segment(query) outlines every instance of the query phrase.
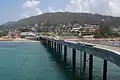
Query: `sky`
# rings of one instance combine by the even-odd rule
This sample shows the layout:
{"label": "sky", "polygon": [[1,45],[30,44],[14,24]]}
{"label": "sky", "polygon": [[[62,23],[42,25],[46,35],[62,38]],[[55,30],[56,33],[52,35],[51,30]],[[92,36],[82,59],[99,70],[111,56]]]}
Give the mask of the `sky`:
{"label": "sky", "polygon": [[105,15],[120,16],[120,4],[119,6],[120,0],[0,0],[0,24],[2,24],[8,21],[15,21],[32,16],[38,15],[48,12],[81,12],[92,13],[96,13]]}

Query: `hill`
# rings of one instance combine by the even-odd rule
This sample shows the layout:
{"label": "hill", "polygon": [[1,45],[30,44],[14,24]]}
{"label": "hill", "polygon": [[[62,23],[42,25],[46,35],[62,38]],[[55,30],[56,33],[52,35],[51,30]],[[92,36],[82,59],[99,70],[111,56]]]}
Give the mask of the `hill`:
{"label": "hill", "polygon": [[9,21],[5,23],[0,26],[6,28],[12,26],[15,22],[16,21]]}
{"label": "hill", "polygon": [[14,23],[13,27],[21,27],[26,24],[32,25],[37,24],[41,24],[42,22],[46,24],[67,24],[67,23],[77,21],[78,23],[85,24],[95,24],[99,25],[102,19],[105,19],[106,20],[105,23],[111,25],[120,25],[120,17],[116,17],[101,15],[97,14],[85,13],[77,13],[63,12],[58,12],[56,13],[46,13],[36,16],[34,16],[20,20],[15,23]]}

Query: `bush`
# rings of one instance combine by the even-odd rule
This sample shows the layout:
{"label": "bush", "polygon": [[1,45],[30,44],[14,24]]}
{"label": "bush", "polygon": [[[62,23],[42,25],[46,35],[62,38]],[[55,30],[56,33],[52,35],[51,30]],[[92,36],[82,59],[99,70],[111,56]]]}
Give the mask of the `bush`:
{"label": "bush", "polygon": [[20,38],[25,38],[25,35],[20,35]]}

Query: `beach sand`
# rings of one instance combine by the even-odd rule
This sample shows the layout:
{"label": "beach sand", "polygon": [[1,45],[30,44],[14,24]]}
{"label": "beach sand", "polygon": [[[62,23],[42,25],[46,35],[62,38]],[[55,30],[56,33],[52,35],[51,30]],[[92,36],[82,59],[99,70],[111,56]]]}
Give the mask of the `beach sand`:
{"label": "beach sand", "polygon": [[0,42],[38,42],[40,41],[31,40],[23,38],[17,38],[15,39],[0,39]]}

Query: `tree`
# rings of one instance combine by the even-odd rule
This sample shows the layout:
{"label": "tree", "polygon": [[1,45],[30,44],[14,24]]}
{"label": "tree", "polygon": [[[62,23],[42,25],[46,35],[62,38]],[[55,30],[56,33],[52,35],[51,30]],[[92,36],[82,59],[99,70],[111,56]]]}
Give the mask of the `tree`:
{"label": "tree", "polygon": [[110,28],[110,24],[109,26],[106,22],[102,21],[100,24],[99,30],[98,31],[96,35],[94,36],[97,37],[102,38],[106,38],[110,36],[111,32]]}
{"label": "tree", "polygon": [[46,26],[51,26],[51,22],[52,21],[48,20],[47,19],[45,27]]}
{"label": "tree", "polygon": [[1,29],[0,30],[0,37],[5,36],[7,36],[8,32],[7,30]]}
{"label": "tree", "polygon": [[72,20],[74,21],[71,21],[72,26],[73,25],[78,23],[78,21],[76,20]]}
{"label": "tree", "polygon": [[25,35],[20,35],[20,38],[25,38]]}

